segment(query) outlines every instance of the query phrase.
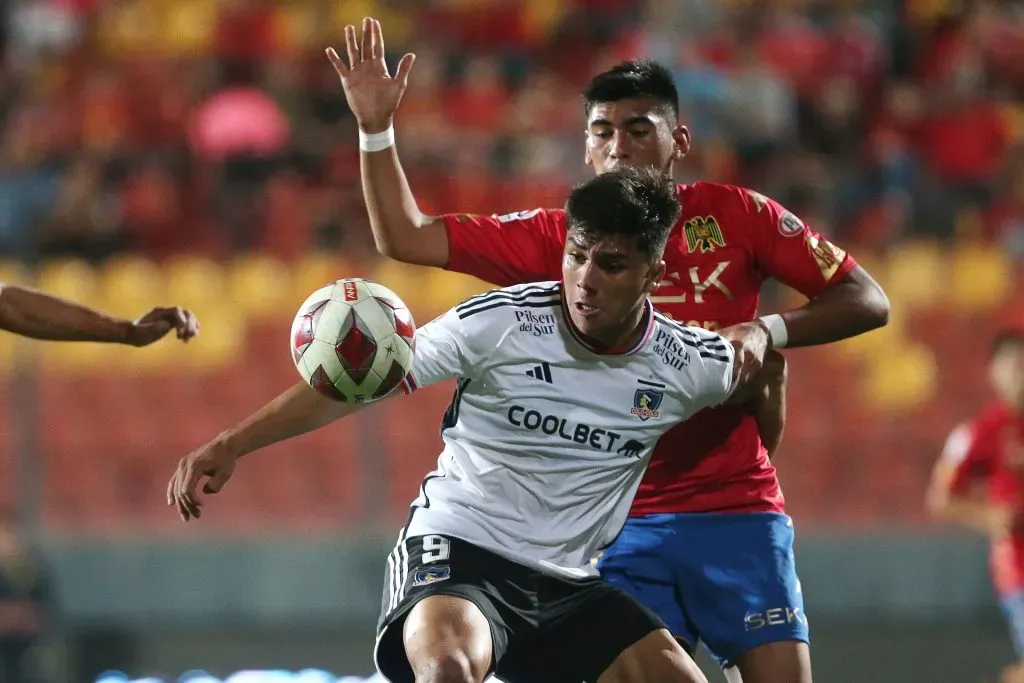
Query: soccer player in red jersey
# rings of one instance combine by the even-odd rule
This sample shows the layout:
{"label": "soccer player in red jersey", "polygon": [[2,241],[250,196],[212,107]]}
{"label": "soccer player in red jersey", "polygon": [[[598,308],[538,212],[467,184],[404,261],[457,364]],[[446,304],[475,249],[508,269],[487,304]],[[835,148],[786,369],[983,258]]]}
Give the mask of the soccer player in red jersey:
{"label": "soccer player in red jersey", "polygon": [[[621,535],[600,557],[600,574],[657,612],[690,651],[702,640],[732,680],[750,683],[810,683],[811,675],[808,628],[792,550],[793,530],[775,472],[749,408],[731,406],[704,411],[662,438]],[[666,250],[667,276],[652,298],[660,311],[684,323],[718,330],[739,344],[738,361],[753,374],[762,348],[824,344],[866,332],[888,322],[888,301],[878,284],[850,257],[773,200],[748,189],[710,183],[697,183],[676,188],[683,212]],[[564,211],[537,209],[504,216],[453,214],[430,216],[421,213],[398,159],[391,122],[407,85],[414,55],[404,55],[392,79],[386,66],[380,23],[366,18],[360,41],[353,26],[346,27],[347,64],[332,50],[327,50],[359,125],[363,189],[378,250],[396,260],[467,273],[501,286],[558,276],[566,228]],[[690,149],[690,133],[678,120],[678,93],[668,70],[653,62],[635,60],[595,76],[584,92],[586,161],[598,175],[621,165],[657,167],[669,174]],[[761,283],[771,276],[807,295],[811,301],[801,308],[755,320]],[[765,438],[777,443],[779,433]]]}
{"label": "soccer player in red jersey", "polygon": [[989,378],[997,399],[953,430],[933,471],[927,502],[932,514],[961,523],[988,535],[991,540],[990,569],[1019,661],[1006,670],[1002,680],[1024,682],[1024,328],[1010,328],[998,333],[993,342],[989,365]]}

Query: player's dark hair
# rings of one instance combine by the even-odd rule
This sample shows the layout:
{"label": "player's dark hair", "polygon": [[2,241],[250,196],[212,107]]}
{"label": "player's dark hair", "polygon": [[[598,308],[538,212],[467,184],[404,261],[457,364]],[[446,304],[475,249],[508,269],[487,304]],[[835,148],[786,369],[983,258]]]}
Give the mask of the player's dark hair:
{"label": "player's dark hair", "polygon": [[1007,327],[997,332],[993,338],[990,347],[990,358],[993,358],[1007,347],[1024,345],[1024,326],[1020,327]]}
{"label": "player's dark hair", "polygon": [[676,196],[674,181],[654,168],[621,167],[597,176],[575,187],[567,200],[565,207],[568,229],[588,242],[614,235],[622,235],[633,239],[638,249],[653,259],[661,258],[670,233],[682,210]]}
{"label": "player's dark hair", "polygon": [[678,118],[679,110],[679,95],[670,70],[661,64],[652,60],[639,59],[623,62],[595,76],[582,91],[586,116],[590,115],[591,111],[596,104],[616,102],[630,98],[648,98],[671,110],[673,120]]}

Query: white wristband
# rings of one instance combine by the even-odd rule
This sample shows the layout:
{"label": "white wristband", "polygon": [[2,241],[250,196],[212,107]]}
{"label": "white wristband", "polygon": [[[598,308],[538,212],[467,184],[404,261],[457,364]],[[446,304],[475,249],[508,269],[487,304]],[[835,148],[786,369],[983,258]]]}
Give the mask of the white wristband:
{"label": "white wristband", "polygon": [[788,331],[784,319],[778,314],[771,314],[758,318],[766,324],[773,348],[777,349],[785,347],[788,341]]}
{"label": "white wristband", "polygon": [[395,144],[395,135],[393,126],[390,125],[386,130],[376,133],[366,133],[360,129],[359,132],[359,146],[362,151],[371,152],[379,152],[387,149]]}

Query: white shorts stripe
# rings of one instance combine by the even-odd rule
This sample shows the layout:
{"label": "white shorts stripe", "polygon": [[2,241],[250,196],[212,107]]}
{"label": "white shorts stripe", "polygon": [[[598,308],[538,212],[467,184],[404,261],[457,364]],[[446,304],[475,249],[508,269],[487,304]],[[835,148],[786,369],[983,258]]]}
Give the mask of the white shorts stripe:
{"label": "white shorts stripe", "polygon": [[388,597],[387,604],[387,612],[392,611],[395,597],[395,578],[397,573],[396,562],[397,548],[392,550],[387,559],[387,584],[386,588]]}
{"label": "white shorts stripe", "polygon": [[408,552],[405,541],[405,529],[403,528],[399,535],[396,545],[388,557],[387,564],[388,569],[389,597],[387,610],[389,613],[396,609],[404,596],[406,582],[408,574]]}

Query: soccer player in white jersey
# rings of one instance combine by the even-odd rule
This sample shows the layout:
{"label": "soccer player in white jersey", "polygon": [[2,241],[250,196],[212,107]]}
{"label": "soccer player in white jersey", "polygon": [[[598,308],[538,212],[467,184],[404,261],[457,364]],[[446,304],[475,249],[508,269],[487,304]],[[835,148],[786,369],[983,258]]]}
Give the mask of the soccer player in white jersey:
{"label": "soccer player in white jersey", "polygon": [[[597,177],[574,190],[566,205],[569,229],[564,250],[562,281],[517,285],[472,298],[417,330],[415,359],[406,390],[458,377],[456,394],[442,424],[444,447],[434,471],[426,477],[389,560],[374,660],[383,676],[394,683],[480,683],[492,672],[508,683],[706,683],[705,677],[655,614],[598,577],[590,560],[619,533],[656,442],[670,427],[706,407],[759,395],[781,372],[780,356],[770,357],[753,379],[741,377],[732,342],[716,333],[682,326],[655,312],[647,297],[663,276],[662,252],[679,210],[672,182],[656,171],[624,168]],[[319,427],[356,411],[358,406],[331,402],[300,382],[245,421],[180,460],[168,488],[168,501],[186,521],[201,514],[198,486],[205,475],[204,493],[218,493],[242,455]]]}

